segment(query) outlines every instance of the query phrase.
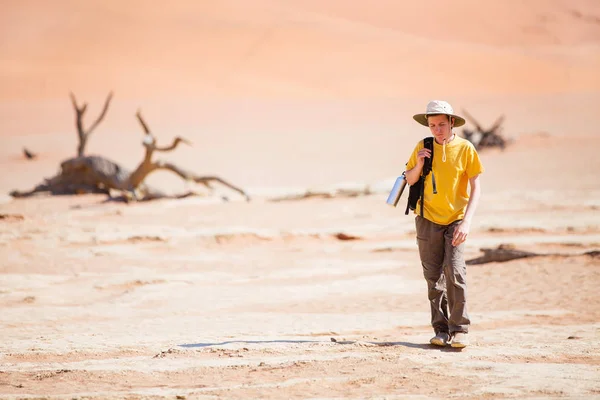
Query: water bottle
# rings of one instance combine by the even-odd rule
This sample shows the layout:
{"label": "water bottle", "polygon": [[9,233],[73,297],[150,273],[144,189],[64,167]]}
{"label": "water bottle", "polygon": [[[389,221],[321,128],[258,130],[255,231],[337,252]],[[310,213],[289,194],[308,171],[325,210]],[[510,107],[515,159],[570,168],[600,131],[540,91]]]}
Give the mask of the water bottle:
{"label": "water bottle", "polygon": [[386,203],[394,207],[396,207],[404,190],[407,183],[404,172],[402,175],[397,178],[389,195],[387,199]]}

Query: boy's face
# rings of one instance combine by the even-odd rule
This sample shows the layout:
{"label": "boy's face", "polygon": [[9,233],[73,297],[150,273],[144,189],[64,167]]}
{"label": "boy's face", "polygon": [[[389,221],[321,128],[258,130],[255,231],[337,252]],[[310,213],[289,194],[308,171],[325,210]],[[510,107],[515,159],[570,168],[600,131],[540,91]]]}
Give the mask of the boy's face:
{"label": "boy's face", "polygon": [[452,135],[451,127],[452,129],[451,120],[452,118],[447,115],[436,115],[428,117],[428,122],[431,133],[439,144],[443,143],[444,139],[449,140]]}

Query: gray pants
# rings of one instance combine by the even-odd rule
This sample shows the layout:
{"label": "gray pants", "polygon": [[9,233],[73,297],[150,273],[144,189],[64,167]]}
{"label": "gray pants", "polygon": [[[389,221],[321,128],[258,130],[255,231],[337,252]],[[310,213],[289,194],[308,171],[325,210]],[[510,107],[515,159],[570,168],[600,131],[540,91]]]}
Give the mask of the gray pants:
{"label": "gray pants", "polygon": [[416,226],[418,247],[424,275],[428,288],[428,294],[431,310],[431,323],[436,334],[440,332],[452,333],[457,332],[468,332],[470,321],[467,313],[466,300],[467,289],[466,284],[466,266],[463,255],[464,243],[456,247],[451,244],[454,230],[461,221],[456,221],[448,225],[439,225],[419,216],[416,216]]}

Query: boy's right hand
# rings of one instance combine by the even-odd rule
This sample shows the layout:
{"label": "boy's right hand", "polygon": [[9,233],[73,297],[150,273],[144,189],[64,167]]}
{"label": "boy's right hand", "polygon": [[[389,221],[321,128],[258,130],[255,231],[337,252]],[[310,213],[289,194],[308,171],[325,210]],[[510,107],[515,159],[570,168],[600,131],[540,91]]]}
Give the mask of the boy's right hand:
{"label": "boy's right hand", "polygon": [[431,156],[431,152],[429,149],[425,148],[422,148],[417,154],[417,165],[421,166],[421,168],[424,164],[424,159],[425,157],[430,158]]}

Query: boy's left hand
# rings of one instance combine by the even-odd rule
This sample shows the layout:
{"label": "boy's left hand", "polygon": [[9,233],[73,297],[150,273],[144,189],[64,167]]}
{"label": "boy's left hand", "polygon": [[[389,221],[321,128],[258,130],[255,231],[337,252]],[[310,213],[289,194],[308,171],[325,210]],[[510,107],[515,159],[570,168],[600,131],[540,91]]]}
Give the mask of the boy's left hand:
{"label": "boy's left hand", "polygon": [[464,242],[465,242],[470,230],[470,224],[468,221],[464,220],[455,228],[452,243],[453,246],[457,246]]}

